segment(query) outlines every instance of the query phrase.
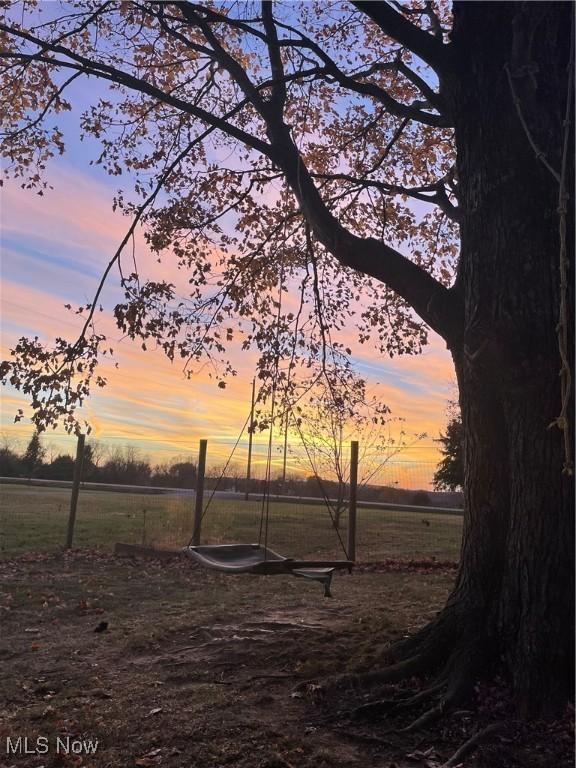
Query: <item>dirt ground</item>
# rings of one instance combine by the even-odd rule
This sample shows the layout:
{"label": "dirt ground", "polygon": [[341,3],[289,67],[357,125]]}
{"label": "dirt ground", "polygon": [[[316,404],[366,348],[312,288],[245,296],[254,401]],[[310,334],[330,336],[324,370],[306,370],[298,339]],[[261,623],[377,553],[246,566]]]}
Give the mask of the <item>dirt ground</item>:
{"label": "dirt ground", "polygon": [[[323,599],[321,586],[290,577],[222,576],[177,559],[167,562],[125,559],[79,550],[68,554],[26,556],[0,562],[0,659],[3,669],[0,693],[0,765],[4,768],[50,768],[57,766],[235,768],[440,768],[477,729],[501,720],[507,712],[507,699],[498,686],[480,688],[472,709],[459,711],[437,725],[411,735],[390,732],[408,723],[387,722],[385,716],[365,722],[356,709],[375,692],[352,691],[326,700],[294,688],[300,682],[350,670],[369,668],[383,646],[422,625],[441,606],[454,576],[450,568],[390,563],[334,578],[334,600]],[[563,768],[572,765],[571,711],[561,723],[523,726],[513,721],[456,765],[474,768]],[[416,691],[419,683],[412,679],[390,695]]]}

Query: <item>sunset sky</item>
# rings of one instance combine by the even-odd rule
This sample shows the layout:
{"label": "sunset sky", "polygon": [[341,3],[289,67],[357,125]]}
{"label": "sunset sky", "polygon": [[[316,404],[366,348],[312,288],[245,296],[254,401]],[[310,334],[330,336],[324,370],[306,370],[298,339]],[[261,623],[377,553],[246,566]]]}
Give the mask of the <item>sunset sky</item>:
{"label": "sunset sky", "polygon": [[[80,325],[77,317],[63,307],[67,303],[77,305],[90,300],[104,267],[125,231],[127,221],[111,212],[111,188],[89,175],[85,169],[62,162],[50,172],[54,190],[43,197],[20,190],[13,184],[6,185],[2,193],[2,352],[3,358],[20,335],[37,335],[48,341],[58,335],[72,336]],[[165,460],[175,455],[195,453],[198,439],[204,437],[227,444],[235,440],[248,412],[255,357],[244,352],[233,361],[240,374],[221,390],[202,373],[187,381],[178,362],[171,364],[159,351],[142,351],[138,345],[122,338],[109,313],[98,315],[98,327],[110,336],[119,370],[108,368],[109,386],[92,397],[83,410],[96,438],[121,444],[132,441],[151,457]],[[422,356],[387,359],[376,355],[356,358],[360,370],[371,382],[395,415],[404,417],[407,432],[427,432],[430,437],[401,458],[405,460],[435,461],[437,451],[431,440],[444,425],[447,400],[454,395],[453,368],[442,340],[434,335]],[[32,432],[29,423],[13,424],[15,409],[25,403],[25,398],[8,387],[2,393],[2,432],[26,440]],[[105,293],[104,306],[109,309],[118,293],[116,273]],[[71,441],[56,432],[46,437],[49,442],[70,447]],[[144,246],[139,247],[141,267],[153,265],[153,258],[143,261]]]}
{"label": "sunset sky", "polygon": [[[64,308],[67,303],[78,306],[91,300],[102,272],[128,228],[128,220],[112,212],[111,200],[120,183],[88,163],[96,154],[95,146],[80,142],[74,120],[87,95],[78,90],[74,113],[64,119],[69,122],[66,154],[49,165],[48,180],[55,188],[42,196],[22,190],[15,181],[8,181],[1,191],[2,263],[2,358],[8,357],[10,349],[21,335],[38,336],[47,342],[60,335],[73,339],[80,326],[79,318]],[[101,301],[107,311],[98,315],[98,330],[109,336],[119,368],[105,370],[110,385],[94,394],[83,410],[96,438],[112,445],[136,444],[152,461],[166,461],[176,456],[196,455],[198,439],[205,437],[213,442],[208,454],[214,464],[223,461],[248,415],[251,381],[255,366],[255,354],[243,352],[232,357],[239,374],[222,390],[202,372],[187,381],[178,362],[172,364],[158,351],[145,351],[128,339],[122,339],[109,311],[120,297],[118,271],[113,271]],[[426,432],[429,437],[401,457],[402,461],[436,462],[439,450],[433,440],[445,425],[447,401],[455,396],[452,361],[441,339],[431,333],[429,345],[421,356],[387,359],[366,346],[355,359],[360,372],[370,381],[370,389],[390,407],[394,416],[405,419],[404,428],[408,433]],[[26,399],[8,386],[2,390],[2,435],[23,447],[33,431],[29,421],[14,424],[15,409],[25,406]],[[138,266],[144,276],[161,276],[185,287],[187,277],[166,261],[158,265],[139,236],[137,240]],[[73,452],[73,439],[58,431],[45,436],[53,451]],[[257,440],[264,446],[264,434]]]}

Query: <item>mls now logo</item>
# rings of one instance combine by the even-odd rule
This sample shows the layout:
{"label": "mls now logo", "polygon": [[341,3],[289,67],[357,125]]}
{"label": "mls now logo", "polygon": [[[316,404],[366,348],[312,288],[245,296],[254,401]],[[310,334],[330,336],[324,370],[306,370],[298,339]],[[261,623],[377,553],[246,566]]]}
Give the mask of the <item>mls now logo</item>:
{"label": "mls now logo", "polygon": [[[50,740],[45,736],[40,736],[34,739],[22,736],[17,737],[6,737],[6,753],[9,755],[38,755],[47,754],[50,750]],[[98,749],[99,740],[87,739],[75,739],[68,737],[56,737],[53,746],[53,750],[56,754],[73,755],[91,755],[96,753]]]}

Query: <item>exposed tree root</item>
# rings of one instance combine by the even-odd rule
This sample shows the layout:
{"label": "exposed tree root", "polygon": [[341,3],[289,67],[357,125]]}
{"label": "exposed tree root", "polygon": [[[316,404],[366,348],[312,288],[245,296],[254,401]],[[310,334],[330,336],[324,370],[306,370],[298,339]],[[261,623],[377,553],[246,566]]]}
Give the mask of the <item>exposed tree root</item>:
{"label": "exposed tree root", "polygon": [[[309,692],[324,699],[332,699],[339,710],[337,718],[349,721],[386,719],[391,726],[382,735],[412,733],[428,726],[456,708],[472,694],[474,685],[489,657],[489,642],[479,626],[472,627],[459,620],[459,611],[452,605],[437,617],[435,621],[413,636],[395,644],[385,656],[393,662],[388,666],[368,672],[344,674],[321,681],[308,681],[298,686],[300,692],[306,687]],[[421,677],[435,675],[428,686],[415,693],[395,692],[366,701],[365,696],[367,690],[417,677]],[[347,705],[354,692],[365,699],[354,708],[342,707],[339,702],[345,701]],[[399,716],[414,709],[416,717],[406,724],[397,723]],[[422,713],[421,704],[430,704]]]}
{"label": "exposed tree root", "polygon": [[443,700],[441,703],[431,708],[408,725],[399,729],[394,729],[394,733],[411,733],[417,731],[422,728],[439,719],[445,714],[447,707]]}
{"label": "exposed tree root", "polygon": [[474,735],[469,739],[443,764],[442,768],[453,768],[460,763],[468,755],[475,750],[478,745],[502,730],[504,726],[502,723],[495,723],[486,727]]}
{"label": "exposed tree root", "polygon": [[431,663],[440,664],[448,655],[449,651],[456,643],[461,633],[461,626],[456,605],[447,605],[437,616],[434,620],[413,634],[394,643],[384,652],[382,660],[395,664],[416,655],[425,657]]}
{"label": "exposed tree root", "polygon": [[401,711],[412,707],[436,696],[443,692],[446,687],[446,680],[440,677],[435,684],[416,694],[408,697],[401,698],[379,699],[371,701],[356,707],[346,714],[353,719],[368,719],[377,717],[382,714],[394,715]]}
{"label": "exposed tree root", "polygon": [[352,732],[344,728],[338,727],[330,729],[335,733],[351,741],[378,746],[390,747],[392,743],[390,740],[370,734],[361,734]]}
{"label": "exposed tree root", "polygon": [[346,714],[350,719],[358,720],[375,719],[382,715],[394,712],[399,702],[394,699],[377,699],[379,700],[371,701],[349,710]]}
{"label": "exposed tree root", "polygon": [[404,639],[395,644],[385,653],[384,660],[392,663],[381,669],[363,673],[349,673],[332,677],[319,683],[319,691],[324,695],[329,696],[343,689],[353,689],[360,690],[387,683],[395,683],[411,677],[420,677],[438,669],[446,659],[454,642],[456,633],[454,615],[450,611],[449,618],[442,613],[435,621],[413,636]]}
{"label": "exposed tree root", "polygon": [[[461,646],[448,660],[443,675],[446,681],[446,692],[438,704],[426,711],[407,726],[397,731],[403,733],[416,731],[437,720],[445,714],[470,696],[479,671],[485,660],[485,652],[478,640],[478,638],[469,644]],[[429,690],[434,690],[434,686]]]}
{"label": "exposed tree root", "polygon": [[349,673],[338,675],[322,680],[318,679],[303,681],[293,688],[293,693],[301,693],[307,690],[312,693],[319,693],[323,696],[330,696],[345,690],[360,690],[381,684],[397,682],[412,676],[416,676],[425,672],[426,668],[425,660],[421,657],[416,656],[380,670],[364,673]]}
{"label": "exposed tree root", "polygon": [[442,675],[436,679],[435,683],[431,686],[406,699],[399,701],[397,706],[398,710],[410,708],[427,700],[432,698],[437,695],[441,694],[445,689],[447,684],[446,678]]}
{"label": "exposed tree root", "polygon": [[330,678],[322,683],[323,693],[328,694],[336,690],[349,688],[358,689],[363,689],[387,683],[395,683],[407,678],[425,673],[428,665],[426,660],[423,656],[417,655],[379,670],[363,673],[350,673]]}
{"label": "exposed tree root", "polygon": [[[473,656],[473,644],[477,644],[477,631],[468,633],[474,639],[467,643],[463,643],[464,628],[459,618],[457,608],[453,604],[448,606],[437,616],[435,620],[413,635],[396,642],[383,655],[381,660],[388,663],[383,668],[361,673],[347,673],[319,681],[306,681],[298,685],[295,690],[301,691],[307,688],[326,697],[346,689],[361,690],[388,683],[396,683],[412,677],[421,677],[436,672],[451,659],[455,650],[458,657],[462,655],[461,649],[463,645],[466,652]],[[437,682],[439,687],[442,683],[441,677]],[[427,695],[423,692],[422,700]]]}

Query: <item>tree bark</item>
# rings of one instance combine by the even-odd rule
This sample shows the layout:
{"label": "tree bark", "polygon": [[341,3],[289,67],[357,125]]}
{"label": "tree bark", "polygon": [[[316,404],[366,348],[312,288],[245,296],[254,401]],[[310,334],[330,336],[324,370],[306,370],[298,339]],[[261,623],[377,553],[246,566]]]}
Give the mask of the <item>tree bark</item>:
{"label": "tree bark", "polygon": [[[573,479],[563,474],[562,438],[557,428],[548,428],[560,412],[559,354],[556,332],[560,302],[559,287],[558,183],[536,154],[521,122],[513,96],[518,98],[533,140],[551,164],[560,170],[564,110],[567,96],[572,3],[456,3],[452,50],[459,79],[449,84],[455,125],[460,196],[462,252],[455,290],[461,297],[465,308],[463,342],[451,348],[458,378],[465,437],[465,525],[458,582],[443,614],[458,617],[456,651],[466,647],[466,640],[483,653],[484,661],[504,662],[523,714],[554,714],[566,703],[573,679],[574,585],[574,510]],[[573,285],[574,252],[571,239],[569,286]],[[570,151],[569,191],[573,189],[573,155]],[[512,74],[512,89],[505,68]]]}

